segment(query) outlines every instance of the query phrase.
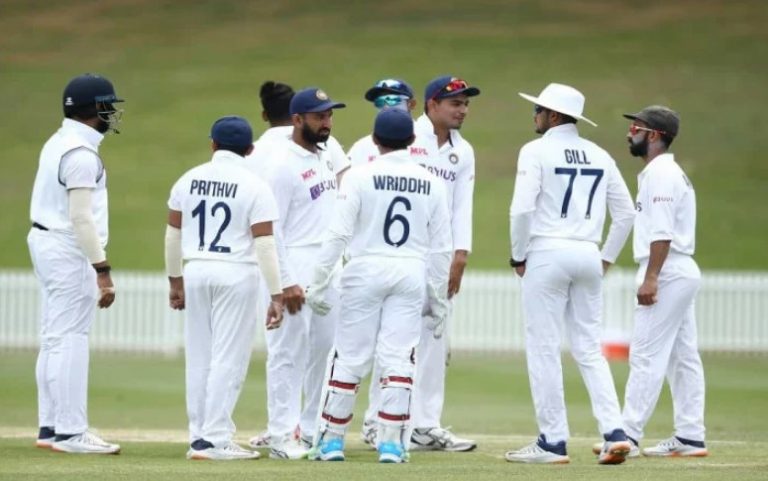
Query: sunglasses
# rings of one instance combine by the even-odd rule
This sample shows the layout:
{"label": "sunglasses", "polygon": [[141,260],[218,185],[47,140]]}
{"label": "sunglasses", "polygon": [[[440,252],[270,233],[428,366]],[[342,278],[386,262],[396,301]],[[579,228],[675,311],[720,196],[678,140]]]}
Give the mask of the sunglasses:
{"label": "sunglasses", "polygon": [[408,97],[403,95],[390,94],[384,95],[378,97],[374,100],[374,104],[376,108],[391,107],[395,106],[399,104],[408,100]]}
{"label": "sunglasses", "polygon": [[534,114],[537,115],[541,113],[545,110],[546,110],[545,108],[539,105],[534,105],[533,110],[534,110]]}
{"label": "sunglasses", "polygon": [[454,92],[465,89],[470,88],[467,82],[463,80],[457,78],[453,78],[448,84],[439,90],[433,95],[432,99],[434,99],[441,93],[447,93]]}
{"label": "sunglasses", "polygon": [[639,132],[642,131],[653,132],[657,132],[661,134],[661,135],[665,135],[668,134],[664,131],[656,129],[646,128],[633,123],[633,124],[630,125],[629,130],[630,134],[634,136],[635,135]]}

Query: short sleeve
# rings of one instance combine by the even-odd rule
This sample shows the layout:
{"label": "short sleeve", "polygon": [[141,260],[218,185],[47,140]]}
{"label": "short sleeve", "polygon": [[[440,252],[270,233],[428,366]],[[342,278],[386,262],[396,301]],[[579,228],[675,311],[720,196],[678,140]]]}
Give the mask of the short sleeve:
{"label": "short sleeve", "polygon": [[79,188],[96,188],[98,180],[103,172],[103,167],[98,155],[92,151],[85,148],[79,148],[65,154],[62,158],[59,168],[59,180],[68,190]]}
{"label": "short sleeve", "polygon": [[272,191],[266,183],[257,178],[253,178],[253,183],[256,190],[256,195],[249,217],[250,225],[265,222],[269,222],[278,220],[278,210],[276,201]]}

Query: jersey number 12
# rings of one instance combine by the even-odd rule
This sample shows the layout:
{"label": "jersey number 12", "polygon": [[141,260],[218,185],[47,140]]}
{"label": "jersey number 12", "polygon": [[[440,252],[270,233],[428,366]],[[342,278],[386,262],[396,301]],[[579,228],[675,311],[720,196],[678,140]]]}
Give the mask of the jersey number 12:
{"label": "jersey number 12", "polygon": [[[213,205],[211,209],[211,216],[215,218],[218,211],[223,210],[224,214],[224,218],[215,237],[207,250],[211,252],[226,253],[231,252],[231,247],[218,245],[222,234],[229,224],[231,220],[231,209],[226,203],[220,201]],[[198,251],[204,250],[205,243],[206,201],[202,200],[192,212],[192,217],[199,217],[199,242]]]}

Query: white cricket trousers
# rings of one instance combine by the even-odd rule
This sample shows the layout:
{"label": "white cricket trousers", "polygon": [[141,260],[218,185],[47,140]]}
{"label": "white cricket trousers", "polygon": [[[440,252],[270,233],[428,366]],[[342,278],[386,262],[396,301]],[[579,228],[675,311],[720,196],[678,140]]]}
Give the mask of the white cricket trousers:
{"label": "white cricket trousers", "polygon": [[[374,360],[379,369],[371,381],[379,393],[380,403],[375,406],[377,411],[374,417],[380,425],[391,427],[399,432],[406,432],[410,424],[411,394],[414,372],[414,352],[420,338],[422,305],[425,294],[425,263],[420,259],[365,256],[352,259],[345,267],[341,277],[341,308],[333,345],[335,355],[329,358],[329,368],[326,375],[330,392],[324,402],[323,418],[331,416],[338,421],[322,421],[340,434],[346,431],[347,424],[337,422],[351,417],[357,386],[369,371]],[[334,383],[348,386],[345,390],[333,389]]]}
{"label": "white cricket trousers", "polygon": [[[705,441],[704,415],[705,395],[705,384],[703,368],[697,345],[697,332],[694,303],[701,281],[701,273],[695,261],[689,256],[670,252],[660,272],[658,282],[657,302],[650,306],[637,306],[635,310],[635,320],[630,349],[630,372],[626,387],[623,415],[625,430],[628,436],[639,440],[643,438],[644,428],[653,412],[666,376],[670,386],[673,404],[675,435],[688,440]],[[643,282],[647,266],[647,260],[639,266],[636,281],[638,286]]]}
{"label": "white cricket trousers", "polygon": [[[443,336],[439,339],[434,338],[433,331],[428,328],[428,322],[432,319],[422,316],[420,341],[416,349],[416,356],[417,360],[414,389],[412,403],[412,421],[411,425],[415,428],[426,428],[441,427],[441,420],[445,396],[445,381],[448,346],[448,329],[446,324]],[[376,420],[380,405],[380,389],[377,381],[381,376],[381,370],[376,362],[373,369],[372,379],[369,389],[369,404],[365,413],[365,422],[370,423]],[[452,308],[445,322],[449,322],[452,316]],[[423,304],[427,302],[425,297]]]}
{"label": "white cricket trousers", "polygon": [[539,430],[550,444],[569,440],[569,430],[565,407],[561,358],[561,330],[564,325],[572,355],[578,366],[590,397],[593,415],[597,420],[600,434],[607,434],[622,427],[620,408],[610,368],[602,353],[600,340],[602,311],[602,264],[599,250],[594,243],[573,241],[572,245],[554,250],[535,251],[528,254],[525,274],[522,279],[522,293],[526,332],[526,350],[529,379]]}
{"label": "white cricket trousers", "polygon": [[[292,315],[285,311],[285,319],[280,329],[266,331],[267,355],[266,371],[268,408],[268,433],[274,437],[282,437],[294,432],[297,424],[306,437],[315,433],[328,354],[333,342],[334,329],[339,310],[338,278],[335,274],[326,293],[326,300],[334,307],[326,316],[318,316],[306,305],[297,313]],[[311,284],[317,257],[320,251],[321,243],[309,246],[287,248],[287,261],[296,277],[296,282],[302,289]],[[302,410],[302,392],[304,401]]]}
{"label": "white cricket trousers", "polygon": [[32,228],[27,239],[35,273],[41,287],[40,348],[36,368],[36,376],[38,391],[38,418],[39,426],[53,427],[57,434],[78,434],[88,430],[87,401],[89,363],[88,333],[94,320],[98,293],[95,271],[73,239],[60,233]]}
{"label": "white cricket trousers", "polygon": [[235,426],[232,417],[249,364],[257,322],[256,309],[259,277],[256,264],[227,262],[208,260],[191,260],[184,266],[186,371],[186,395],[190,442],[203,438],[220,448],[230,442],[235,432]]}

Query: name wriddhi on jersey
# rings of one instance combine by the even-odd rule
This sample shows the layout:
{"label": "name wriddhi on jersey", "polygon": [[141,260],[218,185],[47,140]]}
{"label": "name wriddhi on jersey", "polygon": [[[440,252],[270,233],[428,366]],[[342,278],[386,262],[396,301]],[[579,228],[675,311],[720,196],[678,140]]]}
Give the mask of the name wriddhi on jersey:
{"label": "name wriddhi on jersey", "polygon": [[218,197],[235,198],[239,184],[234,183],[193,179],[190,188],[190,194],[195,194],[203,196]]}
{"label": "name wriddhi on jersey", "polygon": [[431,190],[431,184],[429,180],[419,179],[407,177],[398,177],[386,175],[374,175],[373,177],[374,189],[379,190],[395,191],[429,195]]}

